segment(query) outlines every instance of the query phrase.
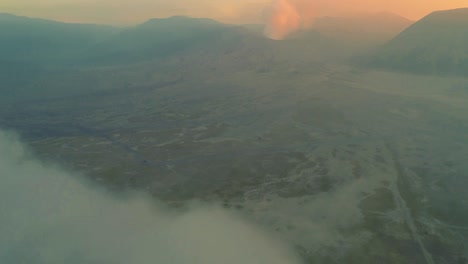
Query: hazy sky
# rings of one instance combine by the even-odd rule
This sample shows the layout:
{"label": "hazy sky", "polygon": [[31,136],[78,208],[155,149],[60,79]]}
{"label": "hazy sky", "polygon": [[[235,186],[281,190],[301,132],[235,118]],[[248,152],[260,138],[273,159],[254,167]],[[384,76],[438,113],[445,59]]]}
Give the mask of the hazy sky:
{"label": "hazy sky", "polygon": [[[265,10],[274,0],[139,0],[14,0],[0,0],[0,11],[22,15],[47,18],[71,22],[83,22],[117,24],[124,24],[141,22],[153,17],[165,17],[175,15],[183,15],[199,17],[208,17],[231,23],[243,23],[262,22]],[[325,15],[332,15],[362,12],[375,12],[386,11],[393,12],[414,20],[419,18],[434,10],[448,9],[468,6],[468,0],[289,0],[295,4],[300,3],[303,12],[316,16]]]}

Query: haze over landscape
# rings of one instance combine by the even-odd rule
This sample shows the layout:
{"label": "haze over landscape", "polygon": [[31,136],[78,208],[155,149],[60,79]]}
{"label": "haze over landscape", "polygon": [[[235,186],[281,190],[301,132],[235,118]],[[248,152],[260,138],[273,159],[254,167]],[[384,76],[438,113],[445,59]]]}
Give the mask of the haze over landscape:
{"label": "haze over landscape", "polygon": [[417,20],[434,11],[466,7],[466,0],[434,0],[430,1],[418,0],[396,0],[392,1],[380,0],[297,0],[224,0],[220,1],[204,0],[175,0],[171,1],[159,0],[135,0],[131,2],[120,0],[111,1],[106,0],[4,0],[0,4],[0,11],[34,17],[38,17],[69,22],[111,24],[117,24],[140,23],[148,19],[156,17],[168,17],[176,15],[211,18],[224,22],[243,24],[264,22],[266,10],[280,6],[285,14],[293,12],[307,20],[313,17],[334,16],[341,16],[356,13],[373,13],[386,12],[395,13],[412,20]]}
{"label": "haze over landscape", "polygon": [[301,0],[181,1],[31,0],[7,0],[0,2],[0,263],[12,264],[87,263],[173,263],[177,264],[252,263],[294,264],[309,263],[443,263],[466,264],[468,260],[468,58],[468,10],[462,1],[428,1]]}

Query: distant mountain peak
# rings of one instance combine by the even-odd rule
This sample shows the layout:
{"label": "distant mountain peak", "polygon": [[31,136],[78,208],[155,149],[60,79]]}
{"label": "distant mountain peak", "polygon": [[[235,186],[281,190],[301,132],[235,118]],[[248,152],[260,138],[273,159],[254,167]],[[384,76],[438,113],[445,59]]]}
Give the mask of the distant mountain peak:
{"label": "distant mountain peak", "polygon": [[143,24],[147,24],[168,23],[178,24],[179,23],[189,23],[206,24],[219,25],[223,24],[215,20],[207,18],[197,18],[185,16],[170,16],[172,17],[162,18],[154,18],[150,19],[143,23]]}

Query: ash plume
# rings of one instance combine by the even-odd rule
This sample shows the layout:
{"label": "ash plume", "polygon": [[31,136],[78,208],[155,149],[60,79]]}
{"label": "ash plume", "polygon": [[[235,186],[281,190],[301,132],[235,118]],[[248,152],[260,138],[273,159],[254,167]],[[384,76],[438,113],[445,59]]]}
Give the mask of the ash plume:
{"label": "ash plume", "polygon": [[265,26],[264,33],[266,37],[276,40],[282,40],[292,33],[304,29],[311,27],[313,21],[315,9],[311,1],[297,0],[274,0],[264,11]]}

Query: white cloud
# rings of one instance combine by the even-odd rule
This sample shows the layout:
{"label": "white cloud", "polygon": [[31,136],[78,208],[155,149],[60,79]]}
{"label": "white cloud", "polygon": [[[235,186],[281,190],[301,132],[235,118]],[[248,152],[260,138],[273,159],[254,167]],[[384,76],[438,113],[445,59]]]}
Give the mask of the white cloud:
{"label": "white cloud", "polygon": [[117,199],[96,187],[81,182],[77,176],[51,165],[45,165],[29,155],[22,144],[13,135],[0,131],[0,263],[56,264],[61,263],[130,263],[135,264],[158,263],[190,264],[241,263],[295,264],[300,261],[290,248],[257,226],[238,216],[216,207],[198,204],[190,206],[191,209],[184,213],[172,211],[142,195],[127,199]]}

